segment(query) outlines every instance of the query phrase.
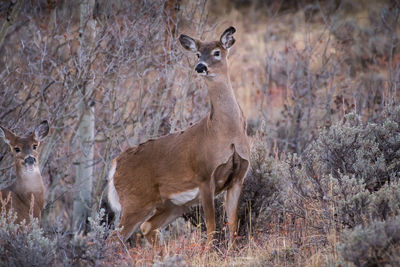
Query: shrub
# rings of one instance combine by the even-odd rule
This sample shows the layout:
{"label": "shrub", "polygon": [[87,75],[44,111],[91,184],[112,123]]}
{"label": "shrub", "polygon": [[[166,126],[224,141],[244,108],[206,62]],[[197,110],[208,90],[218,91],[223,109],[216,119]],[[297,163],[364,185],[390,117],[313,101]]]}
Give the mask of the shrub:
{"label": "shrub", "polygon": [[85,266],[89,265],[92,266],[107,266],[114,263],[115,265],[115,260],[119,260],[114,255],[118,256],[119,254],[115,253],[117,249],[117,244],[109,243],[105,240],[111,231],[104,221],[102,222],[105,212],[102,208],[97,212],[96,212],[93,217],[89,218],[90,231],[85,235],[78,233],[74,233],[70,239],[63,235],[58,240],[57,247],[67,248],[64,252],[69,260],[68,264],[79,264]]}
{"label": "shrub", "polygon": [[342,241],[338,246],[338,250],[341,258],[345,261],[350,262],[358,266],[399,266],[400,262],[400,258],[399,254],[400,248],[400,216],[385,221],[374,221],[368,227],[356,226],[354,229],[345,231],[342,235]]}
{"label": "shrub", "polygon": [[56,257],[55,242],[44,236],[43,230],[40,227],[37,218],[31,217],[30,222],[28,223],[24,221],[19,224],[16,223],[16,214],[11,211],[7,212],[2,211],[0,219],[0,266],[49,266],[53,264]]}
{"label": "shrub", "polygon": [[[393,218],[400,215],[400,182],[399,175],[400,107],[396,106],[386,110],[382,118],[374,122],[362,123],[360,118],[354,114],[346,114],[344,123],[338,123],[320,131],[319,135],[305,150],[301,155],[295,154],[288,154],[282,157],[281,163],[274,166],[278,177],[283,177],[280,182],[279,197],[283,202],[281,213],[284,219],[279,226],[282,234],[296,244],[298,249],[319,247],[331,255],[335,255],[334,249],[338,232],[342,237],[342,243],[339,247],[342,260],[353,263],[357,266],[379,266],[386,265],[397,266],[399,260],[398,221],[399,217]],[[333,256],[330,262],[336,261]]]}
{"label": "shrub", "polygon": [[[389,116],[384,123],[377,124],[373,123],[369,123],[365,125],[361,123],[359,118],[354,113],[346,115],[344,124],[336,124],[329,128],[321,131],[318,139],[311,144],[305,155],[308,162],[314,165],[316,172],[326,174],[332,174],[333,177],[340,180],[341,174],[350,175],[364,183],[369,190],[376,190],[386,182],[391,175],[397,175],[390,166],[394,164],[398,164],[400,157],[393,155],[392,148],[398,146],[400,143],[399,135],[400,131],[399,124]],[[395,112],[400,113],[399,107]]]}
{"label": "shrub", "polygon": [[385,184],[380,190],[371,194],[370,200],[371,204],[370,203],[371,214],[372,218],[383,220],[396,216],[400,215],[400,181],[393,181],[393,182]]}
{"label": "shrub", "polygon": [[117,248],[117,244],[107,243],[106,238],[110,232],[109,226],[100,222],[104,216],[104,210],[101,210],[89,219],[90,225],[90,230],[86,236],[78,233],[71,234],[67,232],[57,231],[53,233],[46,233],[40,228],[38,220],[33,217],[29,223],[24,222],[16,225],[16,214],[10,211],[9,213],[2,212],[0,218],[0,266],[49,266],[60,265],[69,266],[73,265],[78,266],[109,266],[116,263],[119,254],[115,253]]}
{"label": "shrub", "polygon": [[375,218],[383,219],[394,214],[399,204],[398,197],[394,188],[398,186],[400,156],[399,152],[400,144],[400,107],[396,107],[391,111],[387,110],[385,115],[386,119],[379,123],[371,123],[363,124],[355,114],[348,114],[345,118],[345,122],[336,124],[327,129],[321,130],[318,138],[310,144],[301,157],[294,154],[289,154],[282,166],[282,176],[287,178],[282,191],[286,200],[286,208],[291,212],[300,216],[305,216],[308,204],[313,203],[323,211],[321,216],[331,223],[335,215],[335,221],[347,227],[352,227],[370,221]]}

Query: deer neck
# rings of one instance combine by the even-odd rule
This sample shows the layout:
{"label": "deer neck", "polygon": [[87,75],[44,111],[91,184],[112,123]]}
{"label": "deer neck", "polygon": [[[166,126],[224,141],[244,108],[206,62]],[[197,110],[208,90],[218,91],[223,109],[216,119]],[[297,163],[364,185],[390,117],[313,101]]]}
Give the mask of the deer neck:
{"label": "deer neck", "polygon": [[241,119],[241,113],[240,108],[238,104],[233,90],[231,84],[228,73],[223,74],[225,75],[220,75],[214,78],[206,78],[206,84],[208,88],[208,92],[210,100],[211,108],[209,119],[212,122],[216,122],[220,125],[227,125],[230,129],[234,126],[239,126]]}
{"label": "deer neck", "polygon": [[40,193],[38,194],[44,193],[44,186],[40,171],[37,165],[32,171],[26,171],[24,168],[17,165],[17,171],[16,169],[17,176],[15,184],[14,183],[15,192],[21,195],[29,194],[34,193]]}

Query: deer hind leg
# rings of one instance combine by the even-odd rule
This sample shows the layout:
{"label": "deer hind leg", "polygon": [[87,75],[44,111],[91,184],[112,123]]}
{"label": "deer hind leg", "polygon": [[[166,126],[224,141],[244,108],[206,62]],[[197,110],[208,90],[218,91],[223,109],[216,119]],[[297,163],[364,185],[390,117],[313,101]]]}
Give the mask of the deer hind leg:
{"label": "deer hind leg", "polygon": [[120,223],[118,227],[123,227],[123,228],[120,233],[123,242],[125,242],[132,234],[137,228],[140,222],[144,220],[152,212],[153,208],[150,209],[142,210],[138,212],[122,212]]}
{"label": "deer hind leg", "polygon": [[152,216],[141,225],[140,228],[143,234],[149,243],[153,246],[157,246],[159,240],[157,234],[157,229],[166,225],[170,223],[175,219],[181,215],[187,210],[187,206],[178,206],[168,201],[160,206],[156,208],[156,213]]}

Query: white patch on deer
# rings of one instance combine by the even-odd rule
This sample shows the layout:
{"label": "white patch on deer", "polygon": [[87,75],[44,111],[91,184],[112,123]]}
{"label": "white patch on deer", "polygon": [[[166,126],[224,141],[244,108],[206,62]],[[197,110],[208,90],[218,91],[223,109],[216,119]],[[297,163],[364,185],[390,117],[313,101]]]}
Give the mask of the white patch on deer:
{"label": "white patch on deer", "polygon": [[183,205],[193,200],[198,197],[199,192],[199,188],[195,188],[190,190],[178,193],[173,194],[169,196],[170,199],[173,204],[178,205],[178,206]]}
{"label": "white patch on deer", "polygon": [[16,175],[22,178],[23,183],[29,191],[30,192],[39,192],[43,191],[43,184],[41,174],[38,166],[34,165],[30,165],[29,168],[24,168]]}
{"label": "white patch on deer", "polygon": [[112,164],[111,168],[109,172],[109,176],[108,191],[108,197],[109,203],[114,212],[119,213],[121,212],[121,206],[118,194],[114,185],[114,176],[116,169],[116,161],[113,161]]}

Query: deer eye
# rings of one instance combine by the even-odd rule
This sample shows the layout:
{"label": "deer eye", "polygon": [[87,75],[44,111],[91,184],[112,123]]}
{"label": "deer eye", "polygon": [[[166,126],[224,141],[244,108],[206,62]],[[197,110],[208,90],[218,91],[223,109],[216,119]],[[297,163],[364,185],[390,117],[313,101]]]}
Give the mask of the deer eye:
{"label": "deer eye", "polygon": [[220,57],[220,51],[215,51],[214,54],[215,57]]}
{"label": "deer eye", "polygon": [[37,144],[33,144],[32,149],[35,150],[37,149]]}
{"label": "deer eye", "polygon": [[19,147],[14,147],[15,152],[18,153],[21,151]]}
{"label": "deer eye", "polygon": [[197,58],[200,58],[201,54],[200,56],[200,53],[196,53]]}

